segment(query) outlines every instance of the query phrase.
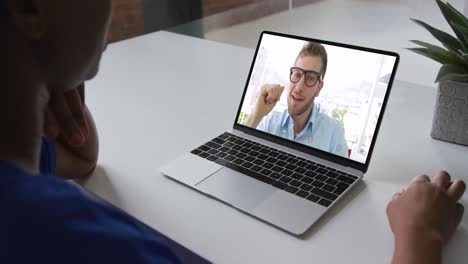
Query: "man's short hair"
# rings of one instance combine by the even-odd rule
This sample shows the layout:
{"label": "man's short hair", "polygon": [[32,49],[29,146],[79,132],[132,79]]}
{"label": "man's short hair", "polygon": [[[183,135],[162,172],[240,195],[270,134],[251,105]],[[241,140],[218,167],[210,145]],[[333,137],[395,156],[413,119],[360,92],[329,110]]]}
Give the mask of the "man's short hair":
{"label": "man's short hair", "polygon": [[300,51],[297,57],[295,63],[300,58],[306,56],[320,56],[322,61],[322,67],[321,71],[322,81],[325,76],[325,75],[327,68],[327,53],[325,49],[321,44],[313,42],[306,42],[302,49]]}

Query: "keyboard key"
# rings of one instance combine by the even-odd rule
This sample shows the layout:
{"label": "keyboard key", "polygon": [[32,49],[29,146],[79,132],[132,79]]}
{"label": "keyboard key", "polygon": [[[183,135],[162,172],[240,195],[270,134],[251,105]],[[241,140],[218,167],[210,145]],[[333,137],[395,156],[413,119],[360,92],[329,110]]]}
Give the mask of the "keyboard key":
{"label": "keyboard key", "polygon": [[326,169],[322,168],[318,168],[315,172],[317,172],[319,174],[324,174],[328,172]]}
{"label": "keyboard key", "polygon": [[295,187],[298,187],[302,185],[302,182],[301,182],[297,180],[294,180],[289,183],[289,184]]}
{"label": "keyboard key", "polygon": [[221,158],[225,158],[228,154],[222,152],[218,152],[220,153],[216,154],[216,157]]}
{"label": "keyboard key", "polygon": [[268,156],[264,154],[261,154],[256,157],[259,159],[265,160],[268,159]]}
{"label": "keyboard key", "polygon": [[276,172],[274,172],[270,175],[268,176],[275,179],[280,179],[278,178],[282,177],[282,175]]}
{"label": "keyboard key", "polygon": [[272,157],[275,158],[280,155],[279,152],[275,151],[273,151],[268,154],[271,158]]}
{"label": "keyboard key", "polygon": [[337,179],[341,181],[346,183],[351,184],[356,180],[345,176],[338,176]]}
{"label": "keyboard key", "polygon": [[272,171],[268,169],[264,169],[260,171],[260,173],[267,176],[271,174],[272,172]]}
{"label": "keyboard key", "polygon": [[291,164],[294,164],[299,161],[295,158],[291,157],[292,158],[288,158],[286,161]]}
{"label": "keyboard key", "polygon": [[252,151],[248,154],[254,157],[258,157],[256,156],[260,155],[260,153],[256,151]]}
{"label": "keyboard key", "polygon": [[275,166],[271,168],[273,171],[277,172],[281,172],[283,169],[284,168],[277,166]]}
{"label": "keyboard key", "polygon": [[237,158],[233,157],[235,156],[229,155],[224,158],[224,159],[228,161],[232,161]]}
{"label": "keyboard key", "polygon": [[213,142],[211,141],[205,144],[205,145],[209,147],[217,149],[221,148],[221,145]]}
{"label": "keyboard key", "polygon": [[293,178],[298,180],[303,178],[304,176],[300,174],[296,173],[294,173],[290,176]]}
{"label": "keyboard key", "polygon": [[221,145],[225,143],[226,141],[220,138],[216,138],[212,140],[212,141]]}
{"label": "keyboard key", "polygon": [[283,154],[279,155],[277,158],[280,160],[284,161],[288,159],[288,156]]}
{"label": "keyboard key", "polygon": [[338,187],[332,192],[337,195],[340,195],[347,189],[345,188]]}
{"label": "keyboard key", "polygon": [[258,166],[259,165],[255,165],[251,167],[251,170],[256,172],[260,172],[258,171],[262,170],[262,167]]}
{"label": "keyboard key", "polygon": [[313,188],[312,186],[305,183],[303,184],[299,187],[299,188],[305,191],[309,191]]}
{"label": "keyboard key", "polygon": [[211,149],[210,147],[203,145],[204,146],[199,146],[201,147],[197,148],[203,151],[207,151]]}
{"label": "keyboard key", "polygon": [[309,193],[302,190],[300,190],[295,194],[300,197],[305,198],[309,195]]}
{"label": "keyboard key", "polygon": [[205,152],[198,155],[203,158],[208,158],[206,157],[211,156],[207,153]]}
{"label": "keyboard key", "polygon": [[271,163],[276,163],[278,160],[275,158],[271,157],[266,160]]}
{"label": "keyboard key", "polygon": [[237,155],[239,152],[233,149],[230,150],[225,153],[227,153],[231,155]]}
{"label": "keyboard key", "polygon": [[207,160],[211,161],[215,161],[219,158],[217,157],[212,155],[212,156],[207,157]]}
{"label": "keyboard key", "polygon": [[270,152],[270,150],[266,148],[263,148],[258,151],[261,153],[266,154]]}
{"label": "keyboard key", "polygon": [[309,177],[304,177],[300,180],[303,182],[309,184],[313,181],[313,179]]}
{"label": "keyboard key", "polygon": [[252,145],[253,147],[253,144],[248,142],[247,142],[242,145],[242,146],[247,149],[251,147]]}
{"label": "keyboard key", "polygon": [[239,158],[238,158],[234,160],[233,159],[233,163],[238,164],[236,165],[240,165],[245,162],[243,161],[245,160],[243,160]]}
{"label": "keyboard key", "polygon": [[323,206],[328,207],[332,202],[326,199],[323,198],[317,203]]}
{"label": "keyboard key", "polygon": [[218,150],[222,152],[226,152],[230,150],[230,148],[226,147],[222,146],[224,147],[222,147],[219,149]]}
{"label": "keyboard key", "polygon": [[236,157],[241,158],[245,158],[247,155],[241,152],[239,152],[236,156]]}
{"label": "keyboard key", "polygon": [[280,178],[280,181],[286,183],[288,183],[293,179],[287,176],[284,176]]}
{"label": "keyboard key", "polygon": [[277,188],[282,190],[286,188],[288,185],[282,182],[278,181],[277,181],[272,184],[274,187],[278,187]]}
{"label": "keyboard key", "polygon": [[199,149],[195,149],[191,151],[191,153],[197,155],[203,152]]}
{"label": "keyboard key", "polygon": [[318,174],[312,171],[309,170],[304,173],[304,174],[309,177],[311,178],[315,178]]}
{"label": "keyboard key", "polygon": [[315,177],[316,180],[321,180],[319,181],[325,182],[328,178],[328,177],[321,175],[317,175],[319,176]]}
{"label": "keyboard key", "polygon": [[236,144],[234,145],[240,146],[243,142],[243,140],[239,138],[239,139],[232,141],[232,143]]}
{"label": "keyboard key", "polygon": [[305,199],[307,199],[313,202],[318,202],[316,201],[320,200],[320,197],[316,195],[312,194],[311,194]]}
{"label": "keyboard key", "polygon": [[306,166],[306,170],[307,169],[311,171],[315,171],[318,167],[313,164],[310,164]]}
{"label": "keyboard key", "polygon": [[271,169],[274,165],[272,163],[266,162],[262,165],[264,168]]}
{"label": "keyboard key", "polygon": [[225,147],[229,148],[234,146],[234,144],[230,142],[225,142],[227,143],[223,144],[223,147]]}
{"label": "keyboard key", "polygon": [[331,185],[335,185],[339,182],[337,180],[330,178],[326,180],[326,184],[327,183]]}
{"label": "keyboard key", "polygon": [[329,200],[334,201],[338,196],[332,193],[322,190],[318,188],[315,188],[310,191],[310,192],[324,198],[327,198]]}
{"label": "keyboard key", "polygon": [[347,184],[343,182],[339,182],[335,185],[339,188],[347,189],[350,185]]}
{"label": "keyboard key", "polygon": [[303,174],[306,172],[306,169],[299,167],[297,167],[294,171],[298,173]]}
{"label": "keyboard key", "polygon": [[308,163],[304,161],[300,161],[295,164],[298,166],[304,168],[306,167]]}
{"label": "keyboard key", "polygon": [[287,165],[287,163],[281,160],[278,160],[276,163],[277,166],[283,167]]}
{"label": "keyboard key", "polygon": [[264,162],[265,161],[258,159],[256,159],[252,162],[257,165],[262,165]]}
{"label": "keyboard key", "polygon": [[324,186],[324,183],[320,181],[316,180],[317,181],[312,182],[312,185],[318,188],[322,188],[320,187]]}
{"label": "keyboard key", "polygon": [[298,188],[291,186],[289,186],[284,190],[293,194],[297,192],[298,190]]}
{"label": "keyboard key", "polygon": [[240,146],[240,145],[236,145],[232,147],[234,150],[240,151],[243,147]]}
{"label": "keyboard key", "polygon": [[253,164],[249,162],[246,162],[242,164],[242,168],[243,167],[248,169],[250,168],[255,164]]}
{"label": "keyboard key", "polygon": [[338,175],[338,173],[331,171],[330,171],[325,175],[332,178],[336,178]]}
{"label": "keyboard key", "polygon": [[251,149],[255,151],[257,151],[261,149],[261,147],[259,145],[255,145],[250,148]]}
{"label": "keyboard key", "polygon": [[289,164],[285,167],[290,170],[294,170],[298,167],[297,166],[290,164]]}
{"label": "keyboard key", "polygon": [[215,154],[219,153],[219,151],[215,149],[212,149],[207,152],[208,153],[212,155],[216,155]]}
{"label": "keyboard key", "polygon": [[247,162],[251,162],[255,160],[255,158],[249,155],[245,157],[244,156],[244,160],[249,161]]}
{"label": "keyboard key", "polygon": [[251,151],[252,150],[245,148],[243,148],[239,151],[245,154],[249,154]]}
{"label": "keyboard key", "polygon": [[333,192],[335,188],[334,186],[327,184],[326,184],[321,188],[324,190],[329,192]]}
{"label": "keyboard key", "polygon": [[283,169],[285,170],[281,171],[281,174],[288,176],[289,176],[293,174],[293,171],[287,169]]}
{"label": "keyboard key", "polygon": [[218,136],[218,138],[225,139],[229,138],[229,133],[223,133],[222,135]]}

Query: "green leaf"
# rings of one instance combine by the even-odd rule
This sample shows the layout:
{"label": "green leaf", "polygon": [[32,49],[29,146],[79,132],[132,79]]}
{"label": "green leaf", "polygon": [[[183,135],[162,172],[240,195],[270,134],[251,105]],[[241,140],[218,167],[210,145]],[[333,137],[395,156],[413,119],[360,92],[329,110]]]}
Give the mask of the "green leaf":
{"label": "green leaf", "polygon": [[461,76],[464,75],[468,76],[468,71],[457,65],[447,64],[441,67],[435,81],[436,83],[439,82],[446,80],[453,80],[453,78],[463,77]]}
{"label": "green leaf", "polygon": [[442,43],[444,47],[455,52],[461,52],[459,51],[464,49],[462,45],[456,38],[449,34],[445,32],[435,28],[422,21],[415,19],[411,19],[412,21],[428,30],[436,39]]}
{"label": "green leaf", "polygon": [[468,22],[466,17],[462,15],[452,7],[452,8],[448,5],[439,0],[436,0],[437,3],[442,13],[454,32],[457,36],[460,41],[464,51],[468,51],[468,44],[462,33],[455,27],[452,25],[455,24],[466,25],[468,28]]}
{"label": "green leaf", "polygon": [[468,43],[468,28],[457,23],[452,23],[452,26],[456,28],[460,33],[461,35],[462,33],[464,41],[467,45]]}
{"label": "green leaf", "polygon": [[460,12],[454,7],[449,3],[447,2],[446,4],[452,11],[456,15],[459,20],[463,22],[461,25],[465,26],[463,27],[468,27],[468,18]]}
{"label": "green leaf", "polygon": [[449,64],[458,65],[462,67],[463,67],[467,64],[466,62],[461,56],[449,51],[445,50],[441,48],[427,43],[421,42],[428,46],[424,48],[408,48],[408,51],[409,50],[424,56],[436,61],[442,64]]}

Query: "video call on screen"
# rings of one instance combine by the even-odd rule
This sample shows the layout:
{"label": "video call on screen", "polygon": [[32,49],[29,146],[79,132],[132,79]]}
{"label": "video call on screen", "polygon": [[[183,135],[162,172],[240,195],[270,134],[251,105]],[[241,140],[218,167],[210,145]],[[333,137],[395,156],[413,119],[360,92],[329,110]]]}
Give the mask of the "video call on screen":
{"label": "video call on screen", "polygon": [[[394,56],[353,49],[273,35],[264,33],[260,44],[237,123],[247,126],[318,149],[363,163],[366,161],[396,60]],[[326,71],[323,75],[323,56],[324,52],[327,60]]]}

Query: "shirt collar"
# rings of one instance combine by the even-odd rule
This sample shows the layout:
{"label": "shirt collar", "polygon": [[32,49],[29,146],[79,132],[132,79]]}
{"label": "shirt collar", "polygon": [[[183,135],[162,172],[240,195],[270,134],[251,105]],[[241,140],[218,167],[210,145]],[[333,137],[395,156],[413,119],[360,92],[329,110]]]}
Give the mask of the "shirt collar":
{"label": "shirt collar", "polygon": [[[320,109],[320,105],[314,103],[314,105],[312,109],[313,111],[308,123],[306,126],[307,128],[309,124],[313,125],[317,119]],[[282,128],[287,128],[288,123],[290,119],[292,119],[287,108],[286,107],[282,120],[281,124]]]}

